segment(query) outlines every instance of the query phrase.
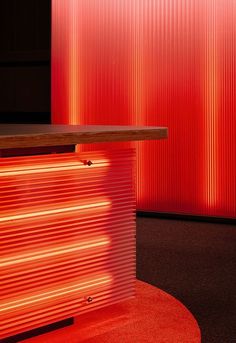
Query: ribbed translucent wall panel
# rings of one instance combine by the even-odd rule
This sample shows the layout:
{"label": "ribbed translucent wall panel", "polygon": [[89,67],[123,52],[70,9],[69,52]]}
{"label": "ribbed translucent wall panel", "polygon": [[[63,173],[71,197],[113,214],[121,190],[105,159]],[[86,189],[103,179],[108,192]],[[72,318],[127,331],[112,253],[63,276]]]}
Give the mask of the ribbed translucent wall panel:
{"label": "ribbed translucent wall panel", "polygon": [[123,151],[60,154],[0,159],[0,192],[1,196],[0,211],[0,285],[0,339],[9,336],[118,302],[134,295],[135,267],[135,195],[133,183],[134,151],[129,149]]}
{"label": "ribbed translucent wall panel", "polygon": [[52,0],[52,122],[57,123],[98,124],[134,124],[167,126],[169,130],[169,141],[141,143],[137,145],[137,183],[138,209],[165,212],[185,213],[201,215],[236,217],[236,49],[236,0],[99,0]]}

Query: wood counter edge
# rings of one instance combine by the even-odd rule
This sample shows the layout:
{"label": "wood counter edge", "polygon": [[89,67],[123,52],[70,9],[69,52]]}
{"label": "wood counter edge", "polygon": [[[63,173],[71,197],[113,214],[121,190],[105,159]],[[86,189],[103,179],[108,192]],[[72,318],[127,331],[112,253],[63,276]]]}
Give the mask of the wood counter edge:
{"label": "wood counter edge", "polygon": [[19,148],[38,147],[49,146],[72,145],[81,144],[113,142],[138,141],[151,140],[157,140],[164,139],[168,138],[168,129],[163,127],[155,128],[123,130],[121,128],[119,131],[113,130],[90,132],[69,132],[47,133],[40,133],[9,135],[2,135],[0,138],[0,149]]}

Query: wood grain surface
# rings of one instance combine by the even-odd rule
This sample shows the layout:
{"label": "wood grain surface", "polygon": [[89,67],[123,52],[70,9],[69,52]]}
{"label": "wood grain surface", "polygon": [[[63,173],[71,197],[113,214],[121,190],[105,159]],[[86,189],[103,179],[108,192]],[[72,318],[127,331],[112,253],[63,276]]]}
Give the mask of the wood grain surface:
{"label": "wood grain surface", "polygon": [[78,125],[50,125],[26,124],[28,125],[20,124],[0,124],[0,149],[51,146],[70,145],[91,143],[108,142],[135,141],[165,139],[168,135],[168,129],[164,127],[132,126],[99,126],[88,125],[84,126]]}

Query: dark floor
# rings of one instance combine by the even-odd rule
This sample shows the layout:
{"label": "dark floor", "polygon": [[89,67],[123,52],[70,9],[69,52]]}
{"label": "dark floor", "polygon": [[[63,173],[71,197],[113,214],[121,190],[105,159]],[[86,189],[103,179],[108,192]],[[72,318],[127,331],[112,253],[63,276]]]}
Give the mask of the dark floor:
{"label": "dark floor", "polygon": [[236,343],[236,226],[230,225],[174,220],[170,220],[138,217],[137,222],[137,277],[166,291],[181,301],[192,313],[198,321],[202,335],[202,343]]}

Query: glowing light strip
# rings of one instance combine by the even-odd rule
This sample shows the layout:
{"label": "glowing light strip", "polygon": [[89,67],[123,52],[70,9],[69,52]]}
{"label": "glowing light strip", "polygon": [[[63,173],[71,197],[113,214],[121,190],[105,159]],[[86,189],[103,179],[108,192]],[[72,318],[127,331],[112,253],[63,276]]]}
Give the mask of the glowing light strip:
{"label": "glowing light strip", "polygon": [[99,207],[110,206],[110,201],[106,201],[102,202],[85,205],[82,205],[70,207],[65,208],[55,209],[44,211],[29,213],[22,214],[4,217],[0,218],[0,222],[2,222],[12,220],[22,219],[35,217],[40,216],[55,214],[61,213],[74,211],[83,209],[87,209]]}
{"label": "glowing light strip", "polygon": [[208,206],[213,207],[216,205],[217,197],[217,178],[218,162],[217,143],[218,139],[217,134],[218,125],[217,121],[218,111],[218,98],[217,94],[218,92],[217,85],[218,84],[217,75],[218,71],[217,62],[216,28],[216,10],[214,1],[210,1],[208,4],[209,8],[208,25],[208,29],[206,53],[206,76],[205,95],[206,135],[206,184],[205,188],[206,200]]}
{"label": "glowing light strip", "polygon": [[69,101],[69,124],[80,124],[80,99],[81,101],[79,86],[79,77],[78,72],[79,68],[78,47],[79,42],[78,37],[78,19],[77,12],[78,0],[71,0],[70,3],[70,26],[69,45],[70,43],[69,50],[70,51],[69,58],[69,84],[68,84],[70,96]]}
{"label": "glowing light strip", "polygon": [[[143,23],[140,19],[143,14],[143,4],[135,1],[132,6],[133,6],[132,11],[133,35],[132,39],[133,43],[132,50],[131,69],[130,73],[131,77],[131,85],[130,96],[131,104],[132,122],[133,125],[144,125],[145,121],[145,95],[146,97],[145,88],[145,72],[144,49],[144,42]],[[145,179],[144,174],[145,168],[145,163],[143,163],[143,158],[144,154],[143,149],[144,145],[139,142],[136,142],[137,165],[137,169],[138,175],[141,180]],[[144,187],[139,187],[137,194],[137,199],[144,197],[145,191]]]}
{"label": "glowing light strip", "polygon": [[[107,245],[110,243],[110,239],[106,239],[100,240],[96,239],[91,241],[90,242],[83,245],[81,244],[82,243],[73,245],[61,246],[56,248],[52,248],[49,250],[43,250],[39,252],[36,252],[35,255],[30,253],[15,257],[15,256],[10,258],[2,259],[1,260],[0,267],[6,267],[6,266],[18,264],[45,258],[47,257],[51,257],[60,255],[76,251],[79,251],[96,247]],[[36,254],[40,253],[40,255]]]}
{"label": "glowing light strip", "polygon": [[90,281],[84,282],[79,284],[67,287],[57,289],[57,290],[47,292],[39,295],[35,295],[30,297],[24,298],[22,303],[22,300],[18,300],[6,303],[7,304],[2,304],[0,308],[0,312],[8,311],[9,310],[39,302],[49,299],[60,297],[60,296],[65,295],[79,291],[81,291],[85,289],[103,284],[109,283],[111,282],[111,278],[110,276],[106,276],[104,277],[98,278],[92,281],[94,283],[90,284],[92,282]]}
{"label": "glowing light strip", "polygon": [[[59,165],[53,164],[49,165],[39,166],[35,165],[33,170],[32,168],[33,168],[32,166],[26,167],[28,166],[21,167],[25,170],[21,170],[16,168],[10,168],[14,170],[12,170],[3,172],[0,172],[0,177],[3,176],[9,176],[20,175],[29,174],[42,173],[46,173],[58,171],[63,171],[81,169],[87,168],[91,168],[91,166],[82,165],[80,166],[72,164],[73,165],[67,164],[64,168],[60,167],[66,165],[64,164]],[[106,163],[102,163],[98,164],[98,163],[92,165],[92,168],[98,168],[105,167],[109,166],[109,162],[104,162]]]}
{"label": "glowing light strip", "polygon": [[133,13],[133,47],[132,52],[131,75],[132,75],[131,80],[131,98],[132,102],[131,111],[134,115],[133,122],[136,125],[143,125],[143,119],[145,112],[145,108],[144,97],[145,93],[144,78],[145,73],[144,68],[144,50],[143,46],[144,42],[143,33],[143,27],[139,17],[143,15],[143,6],[138,2],[134,2]]}

